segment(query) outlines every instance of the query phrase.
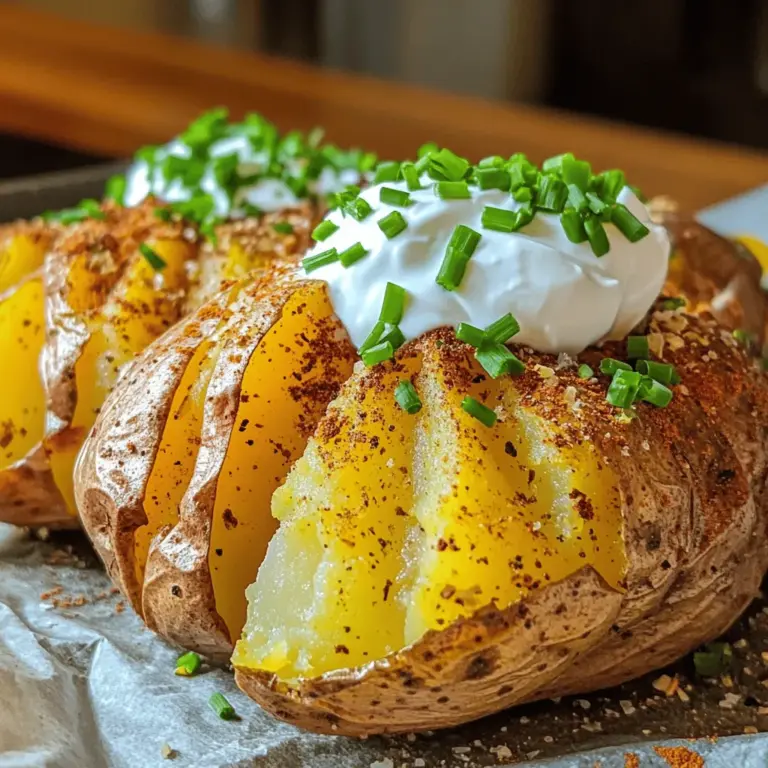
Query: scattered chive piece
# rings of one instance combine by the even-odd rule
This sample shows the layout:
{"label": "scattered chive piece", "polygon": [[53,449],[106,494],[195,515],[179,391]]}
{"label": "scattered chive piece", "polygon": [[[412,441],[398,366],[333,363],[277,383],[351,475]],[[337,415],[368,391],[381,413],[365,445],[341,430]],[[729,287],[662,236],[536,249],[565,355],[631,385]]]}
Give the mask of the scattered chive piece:
{"label": "scattered chive piece", "polygon": [[417,151],[417,158],[421,159],[439,151],[439,146],[434,142],[427,142],[419,147]]}
{"label": "scattered chive piece", "polygon": [[642,376],[638,373],[630,370],[618,369],[614,374],[606,396],[607,402],[615,407],[624,408],[629,408],[634,402],[639,392],[642,381]]}
{"label": "scattered chive piece", "polygon": [[610,246],[609,241],[603,225],[598,218],[591,216],[587,216],[584,221],[584,226],[593,252],[598,258],[609,252]]}
{"label": "scattered chive piece", "polygon": [[462,341],[469,344],[474,347],[480,347],[486,340],[486,335],[485,331],[470,324],[462,322],[457,326],[456,333],[457,338]]}
{"label": "scattered chive piece", "polygon": [[723,642],[714,642],[706,645],[703,651],[699,651],[693,654],[693,659],[696,672],[700,677],[714,678],[718,677],[729,669],[731,665],[733,656],[733,652],[730,644]]}
{"label": "scattered chive piece", "polygon": [[506,343],[520,331],[520,326],[517,320],[511,313],[507,313],[489,325],[485,330],[486,338],[490,341],[502,343]]}
{"label": "scattered chive piece", "polygon": [[591,379],[594,375],[594,371],[589,365],[585,364],[581,364],[578,369],[578,375],[580,379]]}
{"label": "scattered chive piece", "polygon": [[388,187],[382,187],[380,190],[380,201],[386,204],[401,207],[406,207],[412,203],[409,193],[404,191]]}
{"label": "scattered chive piece", "polygon": [[392,211],[391,213],[377,221],[378,226],[388,239],[392,239],[404,231],[407,227],[407,223],[405,219],[399,211]]}
{"label": "scattered chive piece", "polygon": [[48,211],[43,213],[41,217],[46,221],[52,221],[67,225],[84,221],[88,219],[105,220],[107,215],[100,209],[100,205],[98,201],[93,199],[84,199],[76,207],[64,209],[57,211]]}
{"label": "scattered chive piece", "polygon": [[560,219],[561,224],[568,240],[573,243],[580,243],[584,242],[588,239],[583,220],[579,212],[573,209],[568,209],[561,214]]}
{"label": "scattered chive piece", "polygon": [[511,180],[508,172],[500,168],[481,168],[476,171],[475,177],[478,187],[482,190],[498,189],[504,191],[509,191]]}
{"label": "scattered chive piece", "polygon": [[368,217],[372,212],[372,209],[370,205],[364,198],[357,197],[346,201],[343,206],[343,210],[353,218],[358,221],[362,221]]}
{"label": "scattered chive piece", "polygon": [[517,229],[519,230],[524,226],[532,222],[534,218],[534,211],[532,207],[527,206],[520,208],[517,212]]}
{"label": "scattered chive piece", "polygon": [[559,179],[553,176],[544,175],[541,180],[537,200],[537,207],[546,211],[560,213],[563,209],[568,197],[568,190],[565,184]]}
{"label": "scattered chive piece", "polygon": [[754,340],[754,335],[748,331],[741,328],[736,328],[732,333],[733,337],[738,343],[747,348],[750,348]]}
{"label": "scattered chive piece", "polygon": [[567,186],[568,192],[568,205],[580,212],[584,211],[589,207],[587,197],[581,188],[576,185],[570,184]]}
{"label": "scattered chive piece", "polygon": [[202,665],[202,661],[200,656],[194,652],[188,652],[177,659],[175,674],[179,676],[192,676],[196,674]]}
{"label": "scattered chive piece", "polygon": [[395,389],[394,397],[400,407],[409,414],[413,415],[422,409],[422,404],[417,392],[412,383],[407,380],[401,380]]}
{"label": "scattered chive piece", "polygon": [[614,203],[624,187],[626,182],[624,173],[619,170],[610,170],[602,173],[600,177],[602,181],[601,188],[601,196],[606,200]]}
{"label": "scattered chive piece", "polygon": [[478,162],[477,167],[481,169],[494,168],[499,168],[503,167],[505,163],[504,158],[498,155],[492,155],[494,156],[489,156],[482,159]]}
{"label": "scattered chive piece", "polygon": [[481,218],[481,223],[484,228],[509,233],[516,231],[518,224],[518,217],[515,211],[508,210],[485,205]]}
{"label": "scattered chive piece", "polygon": [[366,367],[370,367],[390,359],[394,356],[394,348],[391,342],[387,341],[376,345],[364,351],[361,355],[363,362]]}
{"label": "scattered chive piece", "polygon": [[293,234],[294,230],[293,225],[288,222],[277,222],[272,225],[272,227],[275,231],[281,234]]}
{"label": "scattered chive piece", "polygon": [[515,201],[523,203],[528,203],[532,201],[533,197],[533,193],[530,187],[525,186],[521,186],[511,192],[512,196]]}
{"label": "scattered chive piece", "polygon": [[679,297],[674,297],[666,299],[662,302],[662,309],[669,311],[675,311],[685,307],[687,303],[686,299]]}
{"label": "scattered chive piece", "polygon": [[573,155],[569,154],[564,156],[561,164],[562,180],[569,186],[575,186],[584,193],[588,188],[589,180],[592,174],[591,166],[589,162],[576,160]]}
{"label": "scattered chive piece", "polygon": [[673,398],[673,391],[660,382],[648,376],[643,376],[639,392],[639,397],[643,400],[661,408],[665,407],[670,403]]}
{"label": "scattered chive piece", "polygon": [[469,187],[466,181],[439,181],[434,184],[435,194],[442,199],[446,200],[461,199],[471,199]]}
{"label": "scattered chive piece", "polygon": [[397,180],[399,176],[401,167],[401,163],[392,161],[393,162],[383,162],[378,165],[375,172],[373,183],[376,184],[384,182],[392,182]]}
{"label": "scattered chive piece", "polygon": [[449,241],[436,281],[440,285],[447,290],[456,290],[461,283],[469,260],[474,252],[481,237],[479,233],[462,224],[456,226]]}
{"label": "scattered chive piece", "polygon": [[661,383],[667,385],[679,383],[679,377],[673,365],[644,359],[639,359],[636,363],[636,371]]}
{"label": "scattered chive piece", "polygon": [[378,320],[371,331],[357,351],[360,356],[365,352],[378,344],[381,337],[385,330],[385,322]]}
{"label": "scattered chive piece", "polygon": [[404,335],[400,329],[396,324],[387,323],[383,323],[383,327],[378,340],[377,344],[382,344],[386,342],[390,343],[395,351],[397,349],[405,343],[405,339]]}
{"label": "scattered chive piece", "polygon": [[153,215],[158,219],[162,221],[167,222],[171,221],[173,216],[173,212],[170,208],[158,207],[153,210]]}
{"label": "scattered chive piece", "polygon": [[431,154],[430,159],[430,169],[438,172],[440,179],[444,179],[450,182],[457,182],[463,179],[470,167],[470,163],[464,158],[458,156],[448,149],[442,149]]}
{"label": "scattered chive piece", "polygon": [[629,359],[648,359],[650,355],[649,343],[647,336],[634,335],[627,338],[627,355]]}
{"label": "scattered chive piece", "polygon": [[368,252],[359,241],[338,254],[338,258],[342,265],[346,268],[352,265],[364,257]]}
{"label": "scattered chive piece", "polygon": [[525,366],[503,343],[493,342],[484,342],[475,353],[475,357],[486,372],[494,379],[506,374],[519,375],[525,371]]}
{"label": "scattered chive piece", "polygon": [[209,705],[219,718],[226,720],[234,720],[237,716],[234,708],[222,694],[217,692],[212,695],[209,700]]}
{"label": "scattered chive piece", "polygon": [[405,288],[391,282],[387,282],[381,309],[379,316],[380,321],[396,325],[401,321],[404,309],[405,301]]}
{"label": "scattered chive piece", "polygon": [[542,170],[546,173],[562,173],[563,164],[566,158],[575,159],[571,153],[565,153],[551,157],[545,160],[542,165]]}
{"label": "scattered chive piece", "polygon": [[314,229],[311,235],[312,239],[318,242],[324,241],[338,230],[340,226],[327,219],[318,224]]}
{"label": "scattered chive piece", "polygon": [[591,192],[586,192],[586,198],[589,209],[596,215],[600,215],[605,212],[608,207],[608,205],[596,195]]}
{"label": "scattered chive piece", "polygon": [[622,233],[629,242],[635,243],[642,239],[649,234],[649,229],[632,214],[623,204],[618,203],[611,209],[611,221]]}
{"label": "scattered chive piece", "polygon": [[402,163],[400,170],[402,176],[406,183],[409,191],[414,191],[422,188],[419,178],[419,174],[414,164],[410,162]]}
{"label": "scattered chive piece", "polygon": [[495,412],[470,396],[465,396],[461,403],[462,409],[471,416],[481,422],[487,427],[493,427],[497,420],[497,417]]}
{"label": "scattered chive piece", "polygon": [[308,274],[315,270],[335,262],[339,260],[339,254],[336,248],[332,248],[330,249],[303,259],[302,265],[306,273]]}
{"label": "scattered chive piece", "polygon": [[112,200],[120,206],[124,206],[124,199],[127,188],[127,180],[125,176],[126,175],[118,174],[110,177],[107,182],[105,188],[105,198]]}
{"label": "scattered chive piece", "polygon": [[611,358],[603,358],[600,363],[600,372],[604,374],[612,376],[619,370],[631,371],[632,367],[627,363]]}
{"label": "scattered chive piece", "polygon": [[166,268],[167,264],[163,258],[152,248],[146,243],[141,243],[139,246],[139,251],[149,264],[155,271],[161,271]]}

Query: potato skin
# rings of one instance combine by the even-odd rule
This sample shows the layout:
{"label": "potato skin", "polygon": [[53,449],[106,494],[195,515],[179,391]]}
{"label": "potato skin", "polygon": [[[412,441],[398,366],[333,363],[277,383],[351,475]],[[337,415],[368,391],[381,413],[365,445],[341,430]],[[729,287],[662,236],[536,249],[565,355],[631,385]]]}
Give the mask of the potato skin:
{"label": "potato skin", "polygon": [[[491,605],[439,632],[429,632],[414,645],[364,667],[337,671],[290,686],[270,674],[243,668],[235,669],[238,686],[277,717],[313,731],[358,736],[442,728],[466,722],[523,702],[612,686],[670,662],[726,630],[757,593],[768,563],[764,542],[768,517],[768,380],[713,318],[685,316],[685,329],[679,329],[681,313],[662,312],[651,315],[650,330],[678,335],[670,327],[689,334],[683,347],[664,356],[681,371],[692,371],[669,408],[640,407],[639,416],[623,426],[612,417],[605,401],[605,382],[583,382],[572,368],[558,372],[556,384],[545,384],[530,367],[537,362],[555,368],[555,358],[522,352],[529,369],[517,382],[534,407],[578,431],[577,438],[592,440],[619,480],[628,568],[623,594],[613,590],[588,567],[560,582],[531,593],[524,601],[501,611]],[[563,406],[566,387],[578,387],[584,418],[576,425]],[[618,343],[582,356],[595,367],[603,355],[623,356]],[[700,359],[707,353],[717,364]]]}

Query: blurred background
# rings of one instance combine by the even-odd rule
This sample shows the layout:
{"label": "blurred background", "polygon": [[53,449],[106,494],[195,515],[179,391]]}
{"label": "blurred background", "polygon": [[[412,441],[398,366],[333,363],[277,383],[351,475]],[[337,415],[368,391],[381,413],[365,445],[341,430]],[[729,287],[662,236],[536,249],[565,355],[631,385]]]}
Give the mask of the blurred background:
{"label": "blurred background", "polygon": [[[0,22],[4,7],[22,6],[129,30],[148,30],[201,40],[217,46],[266,52],[338,69],[465,94],[568,110],[763,149],[768,148],[768,0],[459,0],[107,0],[20,0],[0,5]],[[0,137],[0,177],[77,166],[106,156],[98,148],[58,146],[6,128]]]}

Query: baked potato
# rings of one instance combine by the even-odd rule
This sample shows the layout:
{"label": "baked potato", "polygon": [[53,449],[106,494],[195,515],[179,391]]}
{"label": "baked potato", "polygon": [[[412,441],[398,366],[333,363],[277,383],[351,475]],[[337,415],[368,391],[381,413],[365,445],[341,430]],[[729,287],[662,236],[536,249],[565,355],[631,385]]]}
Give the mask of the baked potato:
{"label": "baked potato", "polygon": [[[683,380],[666,409],[643,404],[629,413],[606,404],[606,379],[583,376],[583,364],[598,372],[602,358],[627,359],[625,342],[608,342],[573,359],[517,349],[526,369],[522,376],[490,379],[452,330],[438,328],[401,347],[393,361],[366,369],[334,312],[325,283],[285,271],[239,283],[204,306],[148,348],[121,379],[85,443],[76,471],[77,502],[86,529],[113,578],[151,628],[178,644],[224,660],[232,650],[238,685],[277,717],[315,731],[355,735],[449,727],[524,701],[607,687],[663,665],[726,630],[756,593],[766,568],[768,381],[753,354],[765,338],[766,303],[752,257],[689,220],[675,217],[668,223],[681,269],[672,269],[663,295],[639,327],[657,359],[674,365]],[[391,393],[401,379],[414,382],[424,404],[417,416],[398,408]],[[466,394],[494,409],[498,422],[489,431],[461,408]]]}
{"label": "baked potato", "polygon": [[[197,230],[181,219],[160,220],[156,211],[171,211],[151,199],[132,209],[108,203],[95,207],[86,219],[65,226],[40,220],[0,227],[0,356],[9,372],[0,383],[0,521],[21,525],[68,527],[78,525],[73,488],[73,471],[76,454],[125,363],[226,283],[275,260],[305,251],[316,208],[311,205],[219,225],[214,242],[198,236]],[[292,232],[280,234],[272,226],[279,221],[290,225]]]}

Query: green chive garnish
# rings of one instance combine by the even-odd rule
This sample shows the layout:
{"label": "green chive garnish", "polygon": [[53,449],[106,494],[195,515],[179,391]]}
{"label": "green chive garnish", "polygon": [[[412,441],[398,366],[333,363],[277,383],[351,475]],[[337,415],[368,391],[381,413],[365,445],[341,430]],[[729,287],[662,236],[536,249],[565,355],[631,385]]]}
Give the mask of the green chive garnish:
{"label": "green chive garnish", "polygon": [[234,708],[221,693],[214,693],[209,700],[209,705],[219,718],[226,720],[234,720],[237,716]]}
{"label": "green chive garnish", "polygon": [[616,407],[623,408],[629,408],[634,402],[638,394],[642,381],[642,377],[639,373],[629,370],[619,369],[614,374],[606,396],[607,402]]}
{"label": "green chive garnish", "polygon": [[107,182],[105,188],[105,198],[112,200],[120,206],[124,205],[124,198],[127,187],[127,180],[125,175],[119,174],[110,177]]}
{"label": "green chive garnish", "polygon": [[146,243],[141,243],[139,246],[139,251],[149,264],[155,271],[161,271],[166,268],[167,264],[163,258],[152,248]]}
{"label": "green chive garnish", "polygon": [[492,155],[494,156],[489,156],[482,159],[478,162],[477,166],[479,169],[496,168],[500,168],[504,166],[505,162],[504,158],[498,155]]}
{"label": "green chive garnish", "polygon": [[602,223],[597,217],[591,216],[587,216],[584,221],[584,225],[593,253],[598,257],[604,256],[609,251],[610,247],[609,241]]}
{"label": "green chive garnish", "polygon": [[483,190],[498,189],[504,191],[509,191],[511,180],[508,172],[500,168],[479,168],[475,173],[475,179],[479,188]]}
{"label": "green chive garnish", "polygon": [[687,303],[686,299],[679,297],[674,297],[666,299],[662,302],[662,309],[669,311],[675,311],[685,307]]}
{"label": "green chive garnish", "polygon": [[281,234],[293,234],[294,230],[293,225],[288,222],[277,222],[272,224],[273,230]]}
{"label": "green chive garnish", "polygon": [[378,165],[375,172],[373,183],[377,184],[385,182],[393,182],[397,180],[399,176],[401,168],[401,163],[392,161],[394,162],[383,162]]}
{"label": "green chive garnish", "polygon": [[571,153],[565,153],[548,158],[542,163],[542,170],[546,173],[554,173],[558,174],[562,173],[563,164],[566,158],[575,159]]}
{"label": "green chive garnish", "polygon": [[627,363],[611,358],[603,358],[600,363],[600,372],[607,375],[612,376],[619,370],[632,371],[632,367]]}
{"label": "green chive garnish", "polygon": [[580,212],[587,210],[588,206],[588,201],[586,196],[582,189],[578,186],[570,183],[567,188],[568,190],[568,205],[572,208]]}
{"label": "green chive garnish", "polygon": [[661,383],[667,385],[679,383],[679,377],[673,365],[644,359],[639,359],[636,363],[636,371],[643,375]]}
{"label": "green chive garnish", "polygon": [[525,366],[503,343],[485,342],[475,351],[475,357],[486,372],[494,379],[506,374],[519,375],[525,371]]}
{"label": "green chive garnish", "polygon": [[723,642],[714,642],[706,645],[703,650],[693,654],[693,659],[696,672],[700,677],[715,678],[728,671],[731,666],[733,657],[733,652],[730,644]]}
{"label": "green chive garnish", "polygon": [[457,225],[449,241],[436,281],[440,285],[447,290],[456,290],[461,283],[469,260],[474,252],[481,237],[479,233],[464,225]]}
{"label": "green chive garnish", "polygon": [[401,380],[395,389],[394,397],[399,406],[407,413],[413,415],[422,409],[422,403],[412,383],[407,380]]}
{"label": "green chive garnish", "polygon": [[315,270],[333,263],[339,260],[339,254],[336,248],[332,248],[320,253],[304,258],[302,264],[305,271],[308,274]]}
{"label": "green chive garnish", "polygon": [[357,221],[362,221],[368,217],[373,211],[373,210],[369,203],[364,199],[356,196],[354,199],[348,200],[343,204],[343,211],[348,214]]}
{"label": "green chive garnish", "polygon": [[380,201],[385,204],[400,207],[405,207],[410,205],[412,201],[408,192],[388,187],[382,187],[380,190]]}
{"label": "green chive garnish", "polygon": [[396,325],[401,321],[403,314],[406,294],[405,289],[398,285],[391,282],[387,282],[384,296],[378,320]]}
{"label": "green chive garnish", "polygon": [[496,423],[497,419],[496,413],[491,409],[469,396],[465,396],[461,403],[462,409],[471,416],[479,421],[487,427],[491,427]]}
{"label": "green chive garnish", "polygon": [[364,257],[368,252],[359,241],[345,250],[339,253],[338,257],[340,261],[345,268],[352,265]]}
{"label": "green chive garnish", "polygon": [[530,203],[533,199],[533,193],[530,187],[525,186],[521,186],[516,189],[511,193],[514,200],[518,202],[525,203]]}
{"label": "green chive garnish", "polygon": [[451,182],[457,182],[463,179],[470,167],[470,163],[464,158],[458,156],[448,149],[443,149],[430,154],[430,159],[429,172],[435,173],[435,177],[440,180],[445,180]]}
{"label": "green chive garnish", "polygon": [[464,181],[439,181],[434,184],[435,194],[442,199],[446,200],[463,199],[470,199],[471,196],[468,184]]}
{"label": "green chive garnish", "polygon": [[361,354],[362,360],[366,367],[370,367],[390,359],[394,356],[394,348],[391,342],[387,341],[376,345],[365,351]]}
{"label": "green chive garnish", "polygon": [[754,341],[754,335],[748,331],[741,328],[736,328],[732,333],[735,340],[741,345],[747,348],[751,347]]}
{"label": "green chive garnish", "polygon": [[405,342],[405,338],[397,325],[389,323],[379,320],[364,341],[358,350],[358,354],[362,356],[369,350],[377,346],[385,343],[389,343],[395,351]]}
{"label": "green chive garnish", "polygon": [[67,225],[84,221],[88,219],[104,220],[107,218],[105,213],[100,210],[100,205],[98,201],[94,199],[84,199],[74,208],[63,209],[58,211],[48,211],[42,214],[41,218],[46,221],[52,221]]}
{"label": "green chive garnish", "polygon": [[200,656],[193,652],[188,652],[177,659],[175,674],[179,676],[193,676],[198,672],[202,665],[202,661]]}
{"label": "green chive garnish", "polygon": [[422,188],[419,178],[419,173],[413,163],[407,162],[401,165],[400,171],[403,178],[406,182],[409,191],[414,191]]}
{"label": "green chive garnish", "polygon": [[427,142],[420,146],[417,151],[417,158],[420,159],[427,157],[439,151],[439,146],[434,142]]}
{"label": "green chive garnish", "polygon": [[581,364],[578,369],[578,375],[580,379],[589,379],[594,376],[594,372],[592,368],[587,364]]}
{"label": "green chive garnish", "polygon": [[338,230],[340,226],[327,219],[318,224],[313,231],[311,235],[312,239],[318,242],[324,241]]}
{"label": "green chive garnish", "polygon": [[520,326],[517,320],[511,313],[507,313],[491,324],[485,330],[486,338],[491,341],[505,343],[520,331]]}
{"label": "green chive garnish", "polygon": [[603,214],[608,209],[608,205],[596,195],[591,192],[587,192],[586,195],[587,204],[589,208],[594,214],[599,215]]}
{"label": "green chive garnish", "polygon": [[378,226],[388,239],[392,239],[402,232],[407,228],[407,223],[402,214],[398,211],[392,211],[391,213],[377,221]]}
{"label": "green chive garnish", "polygon": [[647,336],[628,336],[627,341],[627,357],[630,359],[648,359],[650,355],[650,350]]}
{"label": "green chive garnish", "polygon": [[518,227],[518,217],[516,212],[514,211],[489,206],[485,206],[481,218],[481,223],[483,227],[487,229],[509,233],[516,231]]}
{"label": "green chive garnish", "polygon": [[568,190],[565,184],[559,179],[553,176],[545,175],[541,177],[537,199],[537,207],[546,211],[558,213],[562,211],[568,198]]}
{"label": "green chive garnish", "polygon": [[569,186],[575,186],[583,192],[588,189],[589,181],[592,175],[592,170],[589,162],[576,160],[572,154],[564,155],[561,165],[562,180]]}
{"label": "green chive garnish", "polygon": [[162,207],[157,207],[153,209],[153,215],[158,219],[162,221],[167,222],[171,221],[173,217],[173,212],[171,209]]}
{"label": "green chive garnish", "polygon": [[643,376],[639,392],[639,397],[643,400],[657,407],[665,407],[670,403],[673,398],[673,391],[660,382],[653,379],[649,376]]}
{"label": "green chive garnish", "polygon": [[560,221],[567,238],[570,242],[578,244],[587,241],[587,235],[582,217],[579,212],[571,208],[564,211],[560,217]]}
{"label": "green chive garnish", "polygon": [[463,322],[457,326],[456,333],[457,338],[462,341],[469,344],[474,347],[480,347],[486,340],[486,333],[481,329]]}
{"label": "green chive garnish", "polygon": [[632,214],[623,204],[618,203],[611,209],[611,221],[628,240],[633,243],[639,241],[649,234],[649,229]]}
{"label": "green chive garnish", "polygon": [[601,185],[601,197],[611,202],[615,202],[626,183],[625,176],[623,172],[619,170],[611,170],[600,173]]}

